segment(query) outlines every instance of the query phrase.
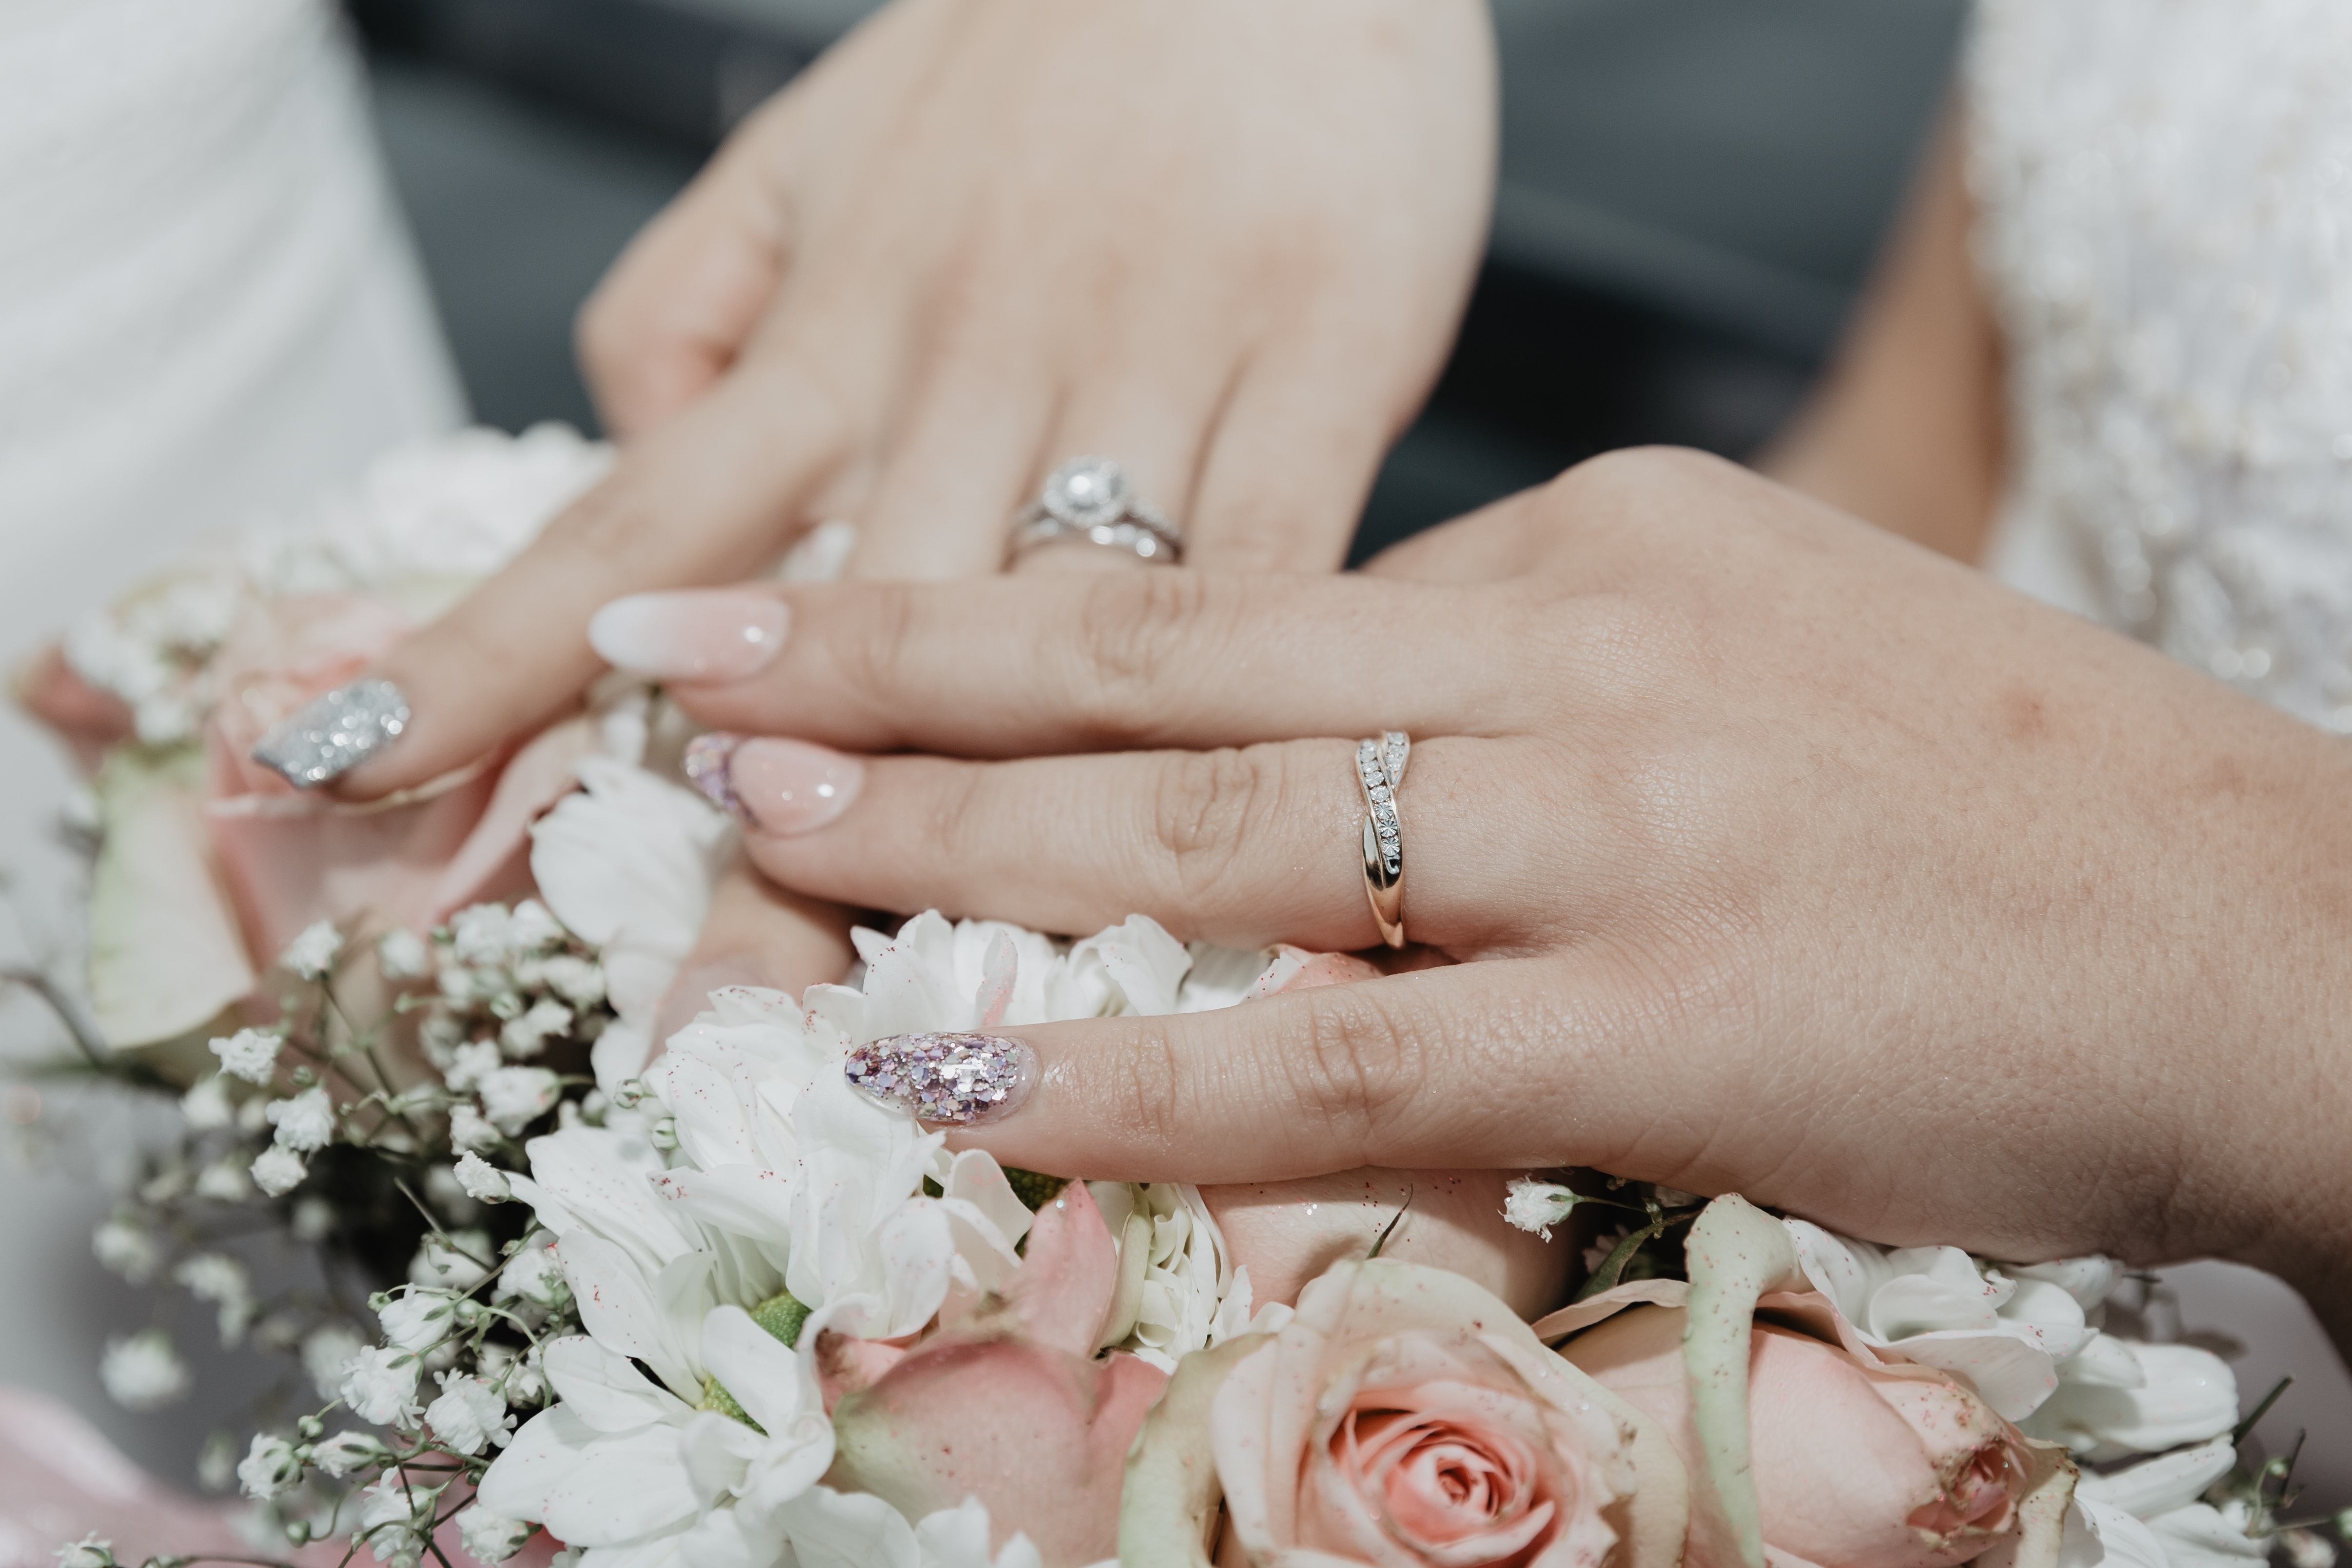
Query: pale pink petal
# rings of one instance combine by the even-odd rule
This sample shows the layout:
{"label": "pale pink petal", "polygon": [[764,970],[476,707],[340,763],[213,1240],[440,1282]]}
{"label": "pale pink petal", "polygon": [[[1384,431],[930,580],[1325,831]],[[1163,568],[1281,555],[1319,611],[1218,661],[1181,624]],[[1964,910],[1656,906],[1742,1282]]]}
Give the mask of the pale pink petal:
{"label": "pale pink petal", "polygon": [[594,722],[583,716],[563,721],[540,732],[517,752],[499,774],[496,786],[473,829],[444,869],[432,896],[430,921],[436,923],[461,908],[529,886],[530,827],[538,817],[577,785],[575,768],[581,759],[595,752],[598,742]]}

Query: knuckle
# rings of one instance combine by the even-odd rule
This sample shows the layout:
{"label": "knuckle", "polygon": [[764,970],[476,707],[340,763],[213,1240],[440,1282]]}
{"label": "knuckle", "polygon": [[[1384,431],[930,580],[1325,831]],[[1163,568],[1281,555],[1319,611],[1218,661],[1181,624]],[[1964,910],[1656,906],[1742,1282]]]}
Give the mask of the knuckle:
{"label": "knuckle", "polygon": [[917,631],[916,589],[911,585],[882,584],[844,584],[830,590],[848,613],[830,617],[822,645],[826,650],[836,689],[883,731],[895,736],[900,728],[895,718],[905,710],[901,696],[914,678],[909,669]]}
{"label": "knuckle", "polygon": [[1188,571],[1160,570],[1104,574],[1089,586],[1076,623],[1076,710],[1084,725],[1097,741],[1126,743],[1148,738],[1153,721],[1154,697],[1161,690],[1169,670],[1182,668],[1187,648],[1198,636],[1207,615],[1208,593],[1204,579]]}
{"label": "knuckle", "polygon": [[1188,906],[1197,901],[1212,903],[1251,860],[1255,825],[1280,812],[1282,766],[1277,747],[1261,746],[1180,754],[1163,774],[1153,805],[1155,838],[1173,872],[1175,896]]}
{"label": "knuckle", "polygon": [[1410,1118],[1416,1089],[1426,1079],[1424,1030],[1413,1009],[1395,999],[1392,988],[1375,984],[1351,987],[1309,1002],[1309,1026],[1298,1034],[1298,1047],[1282,1058],[1289,1091],[1305,1113],[1330,1130],[1369,1163],[1378,1163],[1384,1151],[1401,1146],[1398,1132]]}

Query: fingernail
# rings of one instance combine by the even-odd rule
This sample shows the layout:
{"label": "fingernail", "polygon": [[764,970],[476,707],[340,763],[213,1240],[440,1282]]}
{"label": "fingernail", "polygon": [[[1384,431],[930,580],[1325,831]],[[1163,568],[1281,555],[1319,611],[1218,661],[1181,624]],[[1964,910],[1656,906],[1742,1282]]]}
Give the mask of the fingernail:
{"label": "fingernail", "polygon": [[597,655],[617,668],[656,679],[714,682],[743,679],[769,664],[779,649],[788,626],[788,608],[774,596],[740,588],[646,593],[625,596],[604,605],[590,620],[588,637]]}
{"label": "fingernail", "polygon": [[687,746],[683,768],[706,798],[763,833],[790,836],[812,831],[835,819],[856,797],[863,781],[863,764],[856,758],[797,740],[713,732],[696,737]]}
{"label": "fingernail", "polygon": [[924,1033],[885,1037],[853,1049],[845,1059],[845,1073],[850,1086],[931,1124],[970,1126],[998,1121],[1016,1110],[1029,1094],[1037,1075],[1034,1050],[1024,1041],[989,1035],[967,1033]]}
{"label": "fingernail", "polygon": [[279,723],[249,752],[252,759],[274,770],[298,788],[307,789],[331,781],[386,749],[405,731],[412,713],[404,694],[389,680],[369,678],[321,693]]}

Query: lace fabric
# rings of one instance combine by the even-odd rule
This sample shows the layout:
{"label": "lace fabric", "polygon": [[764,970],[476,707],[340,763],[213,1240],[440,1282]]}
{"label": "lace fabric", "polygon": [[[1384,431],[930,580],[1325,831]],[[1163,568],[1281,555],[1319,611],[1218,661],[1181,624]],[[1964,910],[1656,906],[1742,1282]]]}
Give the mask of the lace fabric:
{"label": "lace fabric", "polygon": [[2011,487],[1996,538],[1996,571],[2313,722],[2352,733],[2352,9],[2332,0],[1982,0],[1968,59],[1971,186],[1979,202],[1978,259],[2011,350]]}

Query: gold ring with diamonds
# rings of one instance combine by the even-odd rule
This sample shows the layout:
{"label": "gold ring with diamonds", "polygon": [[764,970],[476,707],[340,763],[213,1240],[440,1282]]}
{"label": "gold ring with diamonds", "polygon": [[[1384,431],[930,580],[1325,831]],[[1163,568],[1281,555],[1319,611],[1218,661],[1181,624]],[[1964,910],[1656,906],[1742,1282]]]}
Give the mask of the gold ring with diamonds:
{"label": "gold ring with diamonds", "polygon": [[1404,731],[1387,731],[1381,738],[1361,740],[1357,746],[1356,771],[1367,806],[1361,835],[1362,864],[1368,899],[1383,941],[1390,948],[1402,948],[1406,942],[1402,910],[1403,856],[1396,798],[1410,754],[1410,740]]}

